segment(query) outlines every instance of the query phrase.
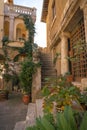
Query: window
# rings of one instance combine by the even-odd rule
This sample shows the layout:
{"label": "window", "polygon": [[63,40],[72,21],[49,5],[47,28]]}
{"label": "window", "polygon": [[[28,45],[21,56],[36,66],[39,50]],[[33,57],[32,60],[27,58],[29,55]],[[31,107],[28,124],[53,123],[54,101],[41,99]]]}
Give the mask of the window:
{"label": "window", "polygon": [[[82,78],[87,77],[87,57],[86,46],[85,37],[85,33],[84,22],[82,18],[78,25],[76,29],[75,28],[71,34],[70,42],[71,46],[71,50],[73,51],[73,56],[77,59],[73,62],[72,63],[72,73],[76,81],[80,81],[81,79]],[[77,46],[79,48],[76,48],[76,44]],[[82,41],[84,42],[81,42]],[[80,53],[77,53],[78,52]]]}
{"label": "window", "polygon": [[16,40],[20,40],[18,39],[21,38],[21,30],[22,29],[18,28],[16,30]]}
{"label": "window", "polygon": [[55,0],[54,0],[52,6],[52,18],[53,20],[56,14],[56,9],[55,4]]}

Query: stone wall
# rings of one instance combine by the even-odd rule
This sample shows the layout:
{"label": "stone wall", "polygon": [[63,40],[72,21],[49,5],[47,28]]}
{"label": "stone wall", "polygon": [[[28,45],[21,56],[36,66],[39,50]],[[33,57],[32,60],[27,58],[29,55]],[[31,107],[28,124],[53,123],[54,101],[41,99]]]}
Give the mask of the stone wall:
{"label": "stone wall", "polygon": [[39,93],[41,89],[41,67],[40,67],[38,68],[37,69],[37,70],[35,74],[33,74],[33,78],[32,87],[32,102],[35,102],[39,95]]}

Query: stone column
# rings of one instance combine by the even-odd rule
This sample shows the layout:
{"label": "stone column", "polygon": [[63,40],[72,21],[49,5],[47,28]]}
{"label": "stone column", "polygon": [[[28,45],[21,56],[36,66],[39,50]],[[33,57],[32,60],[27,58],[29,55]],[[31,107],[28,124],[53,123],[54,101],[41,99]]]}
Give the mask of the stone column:
{"label": "stone column", "polygon": [[61,74],[63,75],[67,72],[69,71],[69,66],[68,61],[66,57],[68,56],[68,42],[69,34],[67,33],[62,33],[61,38]]}
{"label": "stone column", "polygon": [[[37,69],[35,73],[33,74],[32,87],[32,102],[35,102],[38,97],[41,90],[41,67],[37,67]],[[35,52],[35,54],[33,51],[33,62],[35,63],[39,63],[40,59],[39,58],[39,52]]]}
{"label": "stone column", "polygon": [[15,40],[13,39],[14,35],[14,16],[10,16],[10,21],[9,34],[9,40]]}
{"label": "stone column", "polygon": [[39,95],[38,95],[41,90],[41,67],[38,67],[36,73],[34,74],[33,75],[32,88],[32,102],[35,102]]}

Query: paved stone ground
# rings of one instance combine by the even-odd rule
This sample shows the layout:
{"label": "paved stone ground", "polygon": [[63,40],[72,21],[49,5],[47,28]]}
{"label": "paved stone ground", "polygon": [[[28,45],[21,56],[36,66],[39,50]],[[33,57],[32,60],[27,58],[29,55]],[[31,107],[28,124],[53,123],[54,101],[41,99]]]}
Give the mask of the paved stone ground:
{"label": "paved stone ground", "polygon": [[15,126],[16,122],[25,120],[26,119],[27,109],[28,106],[23,104],[21,96],[22,96],[21,94],[16,92],[17,93],[12,93],[9,95],[9,99],[4,101],[0,101],[0,130],[13,130]]}

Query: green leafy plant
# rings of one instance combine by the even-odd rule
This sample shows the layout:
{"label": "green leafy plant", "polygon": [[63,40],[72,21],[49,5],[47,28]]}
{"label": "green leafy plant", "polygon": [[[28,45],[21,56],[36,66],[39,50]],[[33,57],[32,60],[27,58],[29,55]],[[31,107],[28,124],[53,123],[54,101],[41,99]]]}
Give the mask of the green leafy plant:
{"label": "green leafy plant", "polygon": [[[80,59],[80,55],[83,54],[84,51],[86,51],[86,42],[85,44],[84,40],[80,39],[75,43],[73,44],[72,48],[72,52],[73,54],[70,56],[65,57],[68,58],[66,59],[72,62],[79,61]],[[75,53],[73,53],[73,52],[74,52]]]}
{"label": "green leafy plant", "polygon": [[64,74],[66,75],[64,75],[67,81],[68,82],[72,82],[73,80],[73,76],[69,71]]}
{"label": "green leafy plant", "polygon": [[19,75],[21,83],[21,87],[23,88],[23,91],[29,94],[31,93],[32,79],[32,74],[36,72],[36,67],[37,69],[36,65],[36,63],[35,65],[32,61],[26,60],[25,60],[22,65],[22,67],[20,75]]}
{"label": "green leafy plant", "polygon": [[[46,115],[44,115],[44,117],[36,119],[36,125],[35,125],[31,127],[26,128],[26,130],[86,130],[87,128],[87,112],[86,112],[83,114],[82,114],[78,112],[73,111],[70,106],[66,106],[63,112],[59,112],[55,114],[57,115],[54,117],[54,116],[50,114]],[[79,117],[78,119],[76,118],[75,114],[76,112]],[[79,121],[79,126],[77,122],[77,121]],[[50,116],[50,120],[49,118]],[[80,121],[79,119],[80,117]]]}
{"label": "green leafy plant", "polygon": [[26,57],[22,64],[21,72],[20,73],[19,78],[20,76],[21,86],[22,88],[25,93],[31,94],[32,82],[32,76],[36,71],[38,69],[36,69],[39,65],[39,63],[34,63],[33,58],[33,49],[34,47],[37,48],[36,44],[32,43],[35,41],[33,41],[35,30],[34,24],[32,19],[31,16],[27,15],[25,15],[23,16],[24,22],[24,23],[28,32],[28,38],[25,42],[24,45],[24,47],[19,49],[19,52],[20,54],[24,54]]}
{"label": "green leafy plant", "polygon": [[6,45],[9,41],[8,36],[4,36],[2,40],[3,46]]}
{"label": "green leafy plant", "polygon": [[61,77],[63,76],[56,78],[55,80],[51,79],[50,82],[52,83],[48,84],[47,82],[47,85],[43,88],[42,93],[44,97],[44,101],[43,105],[44,109],[44,112],[48,113],[53,111],[54,103],[55,101],[56,105],[56,109],[57,111],[61,111],[65,109],[63,108],[67,105],[72,106],[72,101],[74,100],[78,100],[80,95],[80,90],[75,86],[71,83],[66,81],[65,77]]}
{"label": "green leafy plant", "polygon": [[87,110],[87,88],[85,89],[84,89],[82,93],[80,95],[79,101],[82,106],[84,110]]}
{"label": "green leafy plant", "polygon": [[60,53],[56,53],[54,59],[53,58],[53,62],[55,65],[58,58],[59,58],[61,54]]}

